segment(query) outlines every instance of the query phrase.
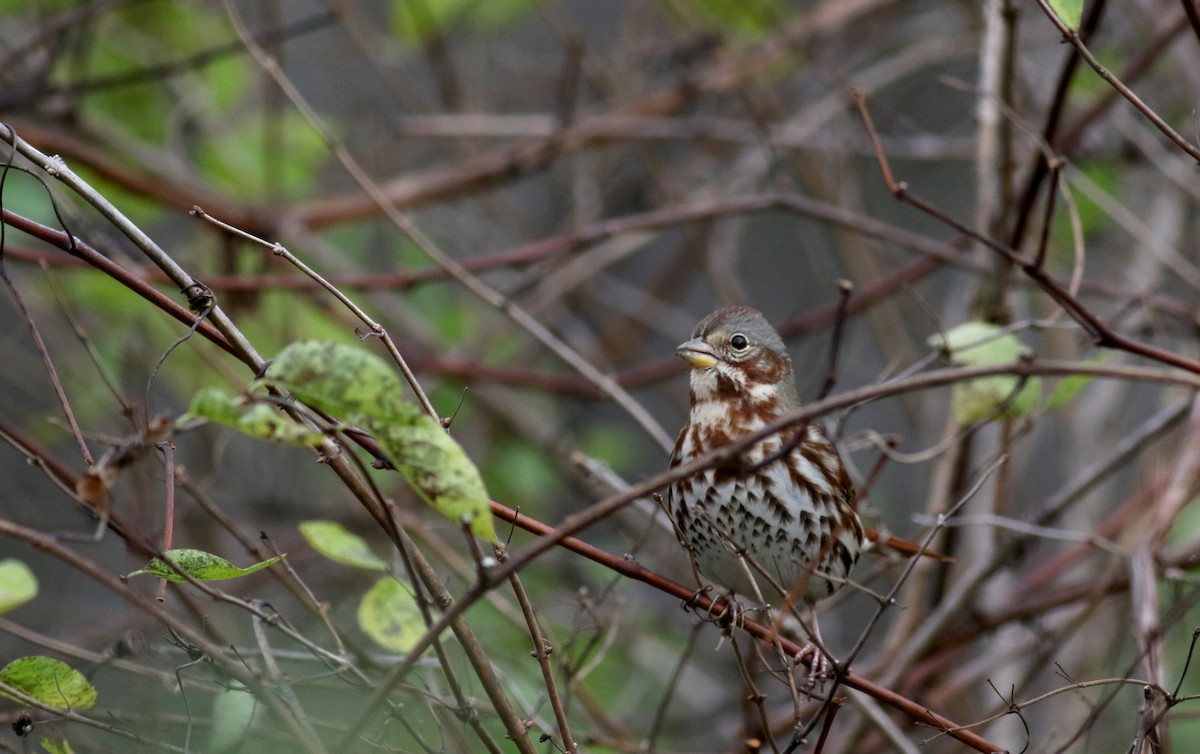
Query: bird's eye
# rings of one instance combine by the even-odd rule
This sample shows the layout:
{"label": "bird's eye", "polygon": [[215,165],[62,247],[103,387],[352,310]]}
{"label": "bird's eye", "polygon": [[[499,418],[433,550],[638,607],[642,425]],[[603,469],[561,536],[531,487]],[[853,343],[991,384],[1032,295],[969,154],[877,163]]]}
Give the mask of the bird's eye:
{"label": "bird's eye", "polygon": [[730,345],[736,350],[741,351],[748,347],[749,343],[747,338],[742,333],[736,333],[730,339]]}

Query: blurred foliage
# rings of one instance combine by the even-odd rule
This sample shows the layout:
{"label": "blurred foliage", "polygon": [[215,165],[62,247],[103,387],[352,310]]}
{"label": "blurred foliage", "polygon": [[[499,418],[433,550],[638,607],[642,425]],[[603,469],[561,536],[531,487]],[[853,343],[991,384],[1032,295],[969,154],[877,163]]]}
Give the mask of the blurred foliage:
{"label": "blurred foliage", "polygon": [[762,37],[774,29],[777,29],[785,10],[785,4],[779,0],[749,0],[745,2],[730,2],[726,0],[702,0],[696,4],[696,8],[689,7],[685,4],[676,4],[676,10],[682,14],[695,15],[688,21],[733,31],[749,39]]}
{"label": "blurred foliage", "polygon": [[[214,133],[218,140],[207,140],[196,156],[196,166],[202,169],[207,182],[220,189],[229,197],[240,199],[261,199],[270,190],[276,198],[308,195],[320,178],[322,165],[329,159],[328,150],[320,135],[312,129],[300,114],[291,112],[278,116],[260,112],[253,112],[243,117],[223,119],[222,127]],[[282,136],[282,142],[263,149],[272,131]],[[272,178],[271,185],[264,184],[267,176]],[[284,153],[287,159],[278,159]]]}
{"label": "blurred foliage", "polygon": [[466,29],[487,32],[501,32],[509,24],[530,12],[535,6],[534,0],[492,0],[486,3],[480,3],[469,0],[421,0],[417,2],[392,4],[391,25],[397,39],[411,42],[424,41],[433,36],[450,33]]}
{"label": "blurred foliage", "polygon": [[[718,303],[754,303],[785,330],[803,389],[822,384],[840,275],[870,300],[848,314],[835,392],[873,385],[931,364],[941,348],[959,365],[1000,365],[1029,352],[1093,367],[1138,360],[1105,352],[1015,271],[1002,324],[976,306],[995,264],[983,249],[899,284],[917,257],[901,230],[931,243],[956,242],[956,231],[887,196],[846,86],[863,86],[897,179],[968,227],[991,227],[1005,243],[1035,159],[1055,80],[1069,51],[1035,4],[1014,6],[1013,100],[999,109],[1006,128],[985,131],[984,31],[983,6],[720,0],[643,2],[417,1],[320,5],[238,2],[246,22],[340,143],[425,234],[461,263],[614,221],[614,233],[479,274],[507,306],[518,306],[639,400],[671,436],[686,414],[688,389],[671,349]],[[0,0],[1,97],[18,133],[66,162],[215,294],[227,318],[266,359],[297,341],[322,341],[370,355],[338,372],[367,397],[316,395],[316,402],[381,437],[394,459],[415,435],[454,445],[460,470],[481,477],[474,504],[493,499],[553,526],[609,494],[606,464],[621,485],[664,470],[668,456],[610,399],[497,308],[449,277],[380,287],[383,276],[435,268],[421,248],[368,204],[325,142],[239,44],[222,4],[147,0]],[[1074,376],[1040,384],[1005,376],[862,404],[833,421],[872,488],[862,513],[920,541],[929,531],[912,516],[938,517],[1001,456],[1011,460],[969,505],[1018,522],[1082,484],[1056,538],[975,525],[936,539],[957,561],[897,597],[902,606],[873,624],[874,598],[849,591],[819,608],[832,651],[842,657],[867,624],[875,628],[852,667],[870,678],[907,673],[897,684],[964,725],[1068,682],[1143,675],[1125,575],[1153,497],[1129,519],[1112,518],[1185,461],[1179,433],[1152,434],[1110,470],[1092,467],[1177,397],[1179,387]],[[261,600],[329,655],[316,656],[272,629],[267,649],[237,604],[194,602],[171,590],[164,606],[236,650],[239,667],[260,669],[271,650],[320,739],[332,750],[391,667],[422,630],[402,556],[315,453],[245,440],[236,432],[203,430],[173,435],[180,472],[176,550],[261,566],[286,549],[288,560],[249,579],[215,584],[240,599]],[[194,395],[215,400],[201,413],[257,437],[288,440],[280,410],[239,397],[257,375],[197,334],[157,363],[186,328],[100,272],[58,266],[64,255],[7,227],[5,267],[29,304],[92,454],[130,454],[107,490],[124,531],[86,545],[54,539],[109,574],[127,574],[151,558],[129,541],[161,542],[165,477],[160,449],[142,426],[147,415],[179,416]],[[662,593],[583,558],[554,549],[519,572],[582,751],[683,751],[729,751],[771,717],[783,750],[793,709],[769,651],[748,675],[768,700],[753,711],[727,640]],[[213,752],[298,750],[282,722],[214,663],[168,642],[161,625],[41,550],[5,538],[0,594],[20,563],[8,619],[35,634],[0,633],[5,660],[68,647],[98,664],[67,658],[101,695],[94,717],[116,716],[143,738],[136,744],[60,720],[42,747],[81,751],[206,746]],[[1061,197],[1050,225],[1050,271],[1061,281],[1081,262],[1080,300],[1104,322],[1174,354],[1194,353],[1193,284],[1176,270],[1196,265],[1197,197],[1182,180],[1195,166],[1118,99],[1061,155],[1083,233],[1076,240]],[[445,667],[429,652],[360,733],[362,750],[480,751],[473,719],[506,750],[512,745],[457,635],[444,634]],[[1197,50],[1178,9],[1107,8],[1092,48],[1112,72],[1153,57],[1133,87],[1186,121]],[[464,615],[539,750],[563,748],[525,617],[506,581]],[[74,474],[86,469],[27,328],[4,297],[0,412]],[[469,546],[454,514],[432,514],[399,477],[356,449],[365,477],[386,498],[457,600],[498,557],[485,541]],[[301,274],[266,249],[186,214],[189,196],[216,217],[296,253],[387,328],[441,415],[456,415],[448,438],[431,418],[419,432],[389,434],[417,412],[375,338],[324,290],[283,286]],[[1128,736],[1140,690],[1067,692],[1021,712],[1034,751],[1088,729],[1070,754]],[[0,517],[51,534],[93,527],[63,483],[9,443],[0,455]],[[1181,676],[1197,614],[1188,562],[1165,559],[1200,542],[1195,501],[1183,507],[1158,558],[1160,631],[1170,682]],[[671,528],[628,509],[578,534],[588,543],[695,587]],[[181,303],[185,299],[116,228],[60,185],[52,187],[72,232]],[[912,668],[890,664],[960,579],[1020,537],[1020,553],[999,564]],[[767,193],[825,203],[849,214],[845,223],[787,208],[670,220],[669,214]],[[3,208],[57,227],[48,195],[30,176],[9,172]],[[1112,95],[1111,85],[1080,65],[1062,109],[1062,129]],[[861,714],[849,704],[833,722],[829,751],[886,751],[872,736],[851,737]],[[887,594],[906,564],[863,561],[854,576]],[[1118,205],[1180,258],[1165,268],[1137,229],[1112,217]],[[1179,751],[1200,735],[1183,705],[1164,724]],[[1017,751],[1026,741],[1012,718],[978,730]],[[965,749],[910,725],[912,739],[936,754]],[[1143,47],[1168,22],[1183,28],[1164,55]],[[516,557],[534,538],[498,523],[499,537]],[[44,280],[50,274],[84,332],[77,338]],[[977,167],[980,138],[1000,139],[998,165]],[[91,362],[91,347],[131,410],[123,411]],[[1032,255],[1043,212],[1037,204],[1021,252]],[[662,223],[627,233],[619,224],[653,211]],[[1005,408],[1007,421],[949,432]],[[1055,3],[1074,24],[1083,4]],[[1087,196],[1085,178],[1113,203]],[[747,658],[758,649],[735,631]]]}

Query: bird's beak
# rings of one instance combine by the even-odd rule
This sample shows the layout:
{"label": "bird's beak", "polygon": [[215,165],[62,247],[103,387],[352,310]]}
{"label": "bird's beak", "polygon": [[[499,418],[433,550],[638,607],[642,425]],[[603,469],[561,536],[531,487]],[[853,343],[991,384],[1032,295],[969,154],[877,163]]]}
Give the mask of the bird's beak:
{"label": "bird's beak", "polygon": [[694,369],[703,369],[711,367],[716,364],[717,358],[711,347],[701,338],[695,338],[679,345],[676,349],[676,354],[683,358]]}

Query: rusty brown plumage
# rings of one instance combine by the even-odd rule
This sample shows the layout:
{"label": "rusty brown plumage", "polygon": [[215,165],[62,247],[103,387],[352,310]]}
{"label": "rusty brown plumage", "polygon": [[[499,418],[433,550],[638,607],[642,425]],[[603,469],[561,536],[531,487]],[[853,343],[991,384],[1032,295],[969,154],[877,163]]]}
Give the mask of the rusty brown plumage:
{"label": "rusty brown plumage", "polygon": [[[837,450],[818,425],[811,423],[763,439],[751,446],[738,461],[684,478],[668,487],[666,506],[701,575],[719,586],[752,599],[761,594],[768,602],[779,603],[784,596],[813,603],[830,595],[845,582],[864,545],[865,533],[855,509],[855,490]],[[675,466],[742,438],[800,407],[791,361],[781,338],[759,311],[742,306],[718,310],[699,323],[690,339],[676,350],[692,367],[690,378],[691,402],[688,422],[678,436],[671,463]],[[749,566],[754,581],[747,575],[741,555]]]}

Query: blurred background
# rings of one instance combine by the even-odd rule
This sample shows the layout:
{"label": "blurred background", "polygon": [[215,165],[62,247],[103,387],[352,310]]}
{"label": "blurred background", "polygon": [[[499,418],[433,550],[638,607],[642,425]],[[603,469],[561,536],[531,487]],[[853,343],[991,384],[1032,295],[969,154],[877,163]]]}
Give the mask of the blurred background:
{"label": "blurred background", "polygon": [[[825,417],[867,494],[862,513],[873,526],[921,542],[935,517],[965,501],[930,543],[955,562],[919,564],[885,611],[867,590],[847,590],[821,606],[823,635],[840,658],[865,639],[853,670],[963,725],[1020,707],[976,732],[1014,752],[1117,751],[1148,729],[1178,752],[1195,747],[1194,706],[1180,702],[1163,721],[1140,712],[1144,684],[1200,689],[1184,667],[1195,622],[1196,447],[1187,372],[1125,349],[1103,349],[1038,286],[989,248],[889,193],[850,89],[861,89],[897,181],[958,224],[1029,256],[1113,331],[1184,359],[1196,358],[1197,162],[1092,70],[1035,2],[490,0],[187,2],[183,1],[0,2],[0,121],[46,155],[56,155],[213,292],[220,307],[266,359],[294,340],[323,339],[384,351],[349,310],[271,250],[188,213],[192,207],[300,257],[384,326],[484,478],[492,499],[551,525],[667,467],[669,443],[687,416],[686,366],[672,352],[705,314],[727,303],[757,306],[786,338],[805,399],[821,394],[841,321],[833,396],[948,364],[935,339],[966,321],[994,325],[1038,362],[1066,359],[1102,377],[1040,379],[1031,406],[964,417],[951,388],[898,392]],[[548,552],[520,572],[550,642],[557,691],[547,690],[511,590],[501,585],[466,614],[539,752],[568,749],[548,699],[561,697],[580,751],[745,751],[788,746],[794,707],[767,654],[748,667],[766,700],[756,713],[728,641],[667,595],[563,549]],[[254,372],[197,333],[158,362],[187,329],[127,284],[8,223],[3,239],[4,269],[28,311],[0,296],[0,518],[46,534],[91,534],[96,523],[32,458],[87,468],[27,322],[36,324],[92,455],[143,432],[147,416],[178,417],[201,387],[243,391]],[[345,487],[312,453],[209,427],[178,435],[175,546],[203,549],[247,566],[261,531],[295,571],[217,584],[244,599],[262,599],[313,642],[344,650],[370,683],[333,673],[285,636],[277,647],[321,741],[333,748],[396,656],[362,629],[359,602],[380,574],[329,561],[296,528],[302,520],[333,520],[359,536],[404,580],[394,546]],[[0,617],[0,660],[49,653],[87,674],[101,694],[92,716],[138,731],[142,742],[63,720],[37,724],[85,751],[167,750],[204,741],[211,751],[295,748],[267,712],[225,742],[217,700],[228,680],[209,662],[183,670],[186,708],[173,669],[189,660],[158,621],[72,566],[14,537],[0,539],[0,556],[26,562],[42,586],[36,599]],[[1200,17],[1194,1],[1097,2],[1085,4],[1079,25],[1089,51],[1193,146],[1200,81]],[[448,637],[450,672],[428,656],[392,697],[404,707],[363,726],[354,750],[457,751],[514,750],[471,668]],[[179,304],[180,292],[114,225],[23,156],[0,183],[3,210],[73,235]],[[581,532],[581,539],[691,585],[686,557],[652,499],[643,499]],[[850,691],[824,751],[968,751],[968,747]],[[369,472],[456,597],[475,583],[475,565],[457,526],[426,508],[392,473]],[[147,541],[162,541],[165,470],[161,454],[145,450],[112,488],[112,508]],[[163,607],[260,666],[252,618],[240,607],[171,591]],[[112,531],[96,544],[60,540],[114,575],[139,569],[147,557]],[[884,557],[861,561],[855,580],[880,595],[895,587],[908,562]],[[329,609],[329,626],[300,594],[299,582]],[[532,538],[498,521],[515,552]],[[538,322],[562,348],[533,333],[513,306]],[[11,722],[22,707],[1,701],[0,717]],[[839,280],[853,287],[839,318]],[[7,751],[32,745],[5,735]]]}

